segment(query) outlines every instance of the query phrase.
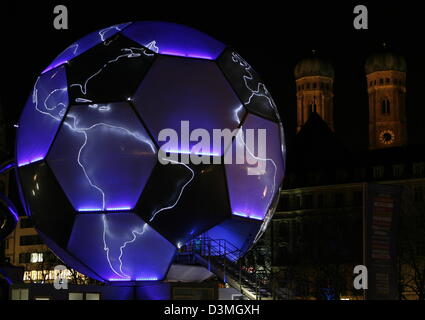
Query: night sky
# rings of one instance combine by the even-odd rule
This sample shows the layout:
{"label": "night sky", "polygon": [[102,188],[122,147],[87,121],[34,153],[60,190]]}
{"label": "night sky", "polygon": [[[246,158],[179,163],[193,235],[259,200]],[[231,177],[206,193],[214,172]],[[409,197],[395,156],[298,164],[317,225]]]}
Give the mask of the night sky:
{"label": "night sky", "polygon": [[[251,2],[173,1],[173,6],[166,1],[156,1],[154,5],[147,1],[89,1],[78,3],[74,1],[38,1],[37,4],[11,4],[1,11],[2,35],[2,83],[0,95],[8,127],[10,145],[13,146],[14,125],[38,75],[60,52],[77,39],[92,31],[122,22],[141,20],[162,20],[185,24],[203,31],[235,48],[254,68],[262,76],[277,104],[283,119],[288,141],[294,136],[296,119],[295,81],[293,71],[296,63],[303,57],[310,55],[312,49],[316,50],[318,55],[330,60],[335,68],[335,82],[334,119],[336,132],[349,149],[366,148],[368,139],[368,106],[364,62],[369,54],[381,48],[384,41],[394,51],[403,55],[407,61],[407,105],[408,139],[411,144],[425,143],[425,108],[423,94],[425,86],[425,61],[422,47],[424,26],[421,7],[417,3],[398,5],[385,2],[370,4],[365,1],[338,5],[324,1],[311,2],[307,1],[265,1]],[[353,9],[356,4],[366,4],[369,10],[369,30],[354,30],[353,25]],[[54,30],[53,25],[53,7],[58,4],[66,4],[69,11],[69,30]]]}

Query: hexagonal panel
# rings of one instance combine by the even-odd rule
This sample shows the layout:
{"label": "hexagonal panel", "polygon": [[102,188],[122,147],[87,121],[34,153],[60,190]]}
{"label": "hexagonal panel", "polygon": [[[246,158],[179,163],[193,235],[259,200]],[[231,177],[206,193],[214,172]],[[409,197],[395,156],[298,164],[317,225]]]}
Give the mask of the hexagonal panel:
{"label": "hexagonal panel", "polygon": [[227,49],[219,58],[217,61],[219,66],[244,104],[247,109],[251,112],[276,122],[280,119],[279,113],[273,100],[265,85],[252,67],[237,53],[231,49]]}
{"label": "hexagonal panel", "polygon": [[65,248],[74,223],[75,213],[71,205],[51,170],[48,166],[45,161],[42,161],[19,168],[19,178],[24,186],[23,190],[25,199],[31,209],[29,213],[36,225],[38,230],[44,233],[61,247]]}
{"label": "hexagonal panel", "polygon": [[232,145],[226,152],[226,161],[225,168],[233,215],[259,220],[264,220],[270,206],[272,205],[283,179],[284,165],[281,142],[280,129],[278,124],[252,114],[248,114]]}
{"label": "hexagonal panel", "polygon": [[147,185],[144,190],[137,206],[136,211],[140,216],[172,243],[179,247],[192,238],[230,217],[231,213],[224,173],[222,165],[191,164],[189,165],[175,162],[165,165],[158,162]]}
{"label": "hexagonal panel", "polygon": [[[213,134],[213,129],[228,129],[233,130],[237,128],[245,112],[238,98],[214,62],[202,60],[160,56],[154,63],[134,96],[134,103],[141,116],[147,125],[149,130],[155,138],[160,146],[165,143],[158,140],[162,129],[173,129],[179,137],[179,142],[170,142],[166,151],[177,152],[188,152],[201,140],[196,136],[186,145],[182,142],[185,130],[182,121],[188,121],[187,133],[194,129],[202,128],[207,131],[212,140]],[[223,155],[223,147],[208,145],[208,150],[203,150],[204,153],[212,155]],[[187,134],[187,141],[191,137]]]}
{"label": "hexagonal panel", "polygon": [[154,59],[156,54],[133,41],[119,34],[117,34],[107,42],[99,44],[81,55],[73,59],[68,65],[67,72],[68,76],[70,103],[80,103],[103,102],[124,101],[133,94],[151,65]]}
{"label": "hexagonal panel", "polygon": [[62,187],[76,210],[82,211],[128,210],[133,208],[157,160],[155,147],[149,136],[129,104],[123,103],[97,104],[72,106],[67,115],[49,154],[47,160]]}
{"label": "hexagonal panel", "polygon": [[94,32],[87,35],[73,43],[57,56],[51,63],[43,72],[44,73],[58,66],[68,62],[74,58],[80,55],[96,45],[107,40],[114,35],[119,32],[126,28],[126,27],[132,23],[124,23],[122,24],[114,25]]}
{"label": "hexagonal panel", "polygon": [[22,166],[37,161],[44,159],[49,149],[66,111],[68,106],[68,94],[66,73],[64,67],[59,67],[40,76],[35,83],[32,94],[29,98],[22,112],[19,122],[21,124],[17,131],[16,156],[18,166]]}
{"label": "hexagonal panel", "polygon": [[131,213],[109,213],[107,214],[81,214],[77,216],[68,246],[68,250],[75,256],[83,261],[94,271],[104,279],[110,281],[135,281],[162,280],[166,274],[176,251],[175,247],[135,214]]}
{"label": "hexagonal panel", "polygon": [[123,32],[125,36],[156,52],[161,54],[196,58],[212,60],[216,59],[224,49],[225,45],[206,34],[186,26],[173,23],[153,21],[145,21],[143,22],[135,22]]}

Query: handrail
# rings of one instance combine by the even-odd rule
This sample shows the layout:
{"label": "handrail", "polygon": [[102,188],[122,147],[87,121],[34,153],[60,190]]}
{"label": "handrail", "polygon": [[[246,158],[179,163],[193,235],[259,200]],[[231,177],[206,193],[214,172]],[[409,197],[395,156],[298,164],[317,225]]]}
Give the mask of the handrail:
{"label": "handrail", "polygon": [[233,277],[232,283],[238,283],[237,289],[242,291],[243,286],[250,288],[255,292],[250,294],[251,296],[255,296],[256,299],[260,298],[262,294],[267,294],[271,296],[272,290],[269,284],[270,279],[269,278],[266,271],[260,273],[255,267],[252,272],[245,269],[241,262],[244,252],[225,239],[212,239],[204,235],[190,241],[182,248],[183,252],[191,252],[204,258],[210,268],[211,263],[220,267],[223,271],[223,280],[227,283],[226,275],[228,274]]}

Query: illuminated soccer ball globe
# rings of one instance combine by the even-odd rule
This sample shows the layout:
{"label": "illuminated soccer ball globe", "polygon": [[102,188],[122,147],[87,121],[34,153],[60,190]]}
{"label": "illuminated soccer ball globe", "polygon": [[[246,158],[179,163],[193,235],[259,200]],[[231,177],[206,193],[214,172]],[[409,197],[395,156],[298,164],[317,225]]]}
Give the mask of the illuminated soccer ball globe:
{"label": "illuminated soccer ball globe", "polygon": [[[37,229],[46,243],[64,262],[84,274],[101,281],[160,280],[165,278],[177,249],[199,235],[215,239],[223,239],[243,253],[247,251],[263,232],[275,209],[284,172],[284,140],[282,127],[276,107],[266,88],[252,68],[233,50],[205,34],[185,26],[160,22],[136,22],[113,26],[87,35],[64,50],[39,76],[21,115],[17,134],[16,157],[23,201],[28,215],[34,220]],[[226,145],[196,148],[198,140],[184,142],[183,131],[186,124],[192,130],[201,129],[212,137],[214,129],[240,130]],[[246,149],[241,161],[222,162],[228,151],[248,146],[244,133],[248,130],[265,130],[267,144]],[[211,163],[186,163],[181,159],[189,154],[212,159]],[[175,131],[179,141],[160,139],[163,129]],[[178,156],[167,164],[161,163],[159,150],[166,150],[165,156]],[[257,151],[261,146],[267,152],[263,156]]]}

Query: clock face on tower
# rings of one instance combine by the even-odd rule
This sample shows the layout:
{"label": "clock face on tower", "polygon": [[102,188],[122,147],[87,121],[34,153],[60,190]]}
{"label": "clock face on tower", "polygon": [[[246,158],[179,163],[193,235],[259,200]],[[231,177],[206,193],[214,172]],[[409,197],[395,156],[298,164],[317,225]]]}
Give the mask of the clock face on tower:
{"label": "clock face on tower", "polygon": [[389,145],[395,142],[395,135],[393,130],[389,129],[384,129],[386,130],[381,130],[379,134],[379,141],[384,144]]}

